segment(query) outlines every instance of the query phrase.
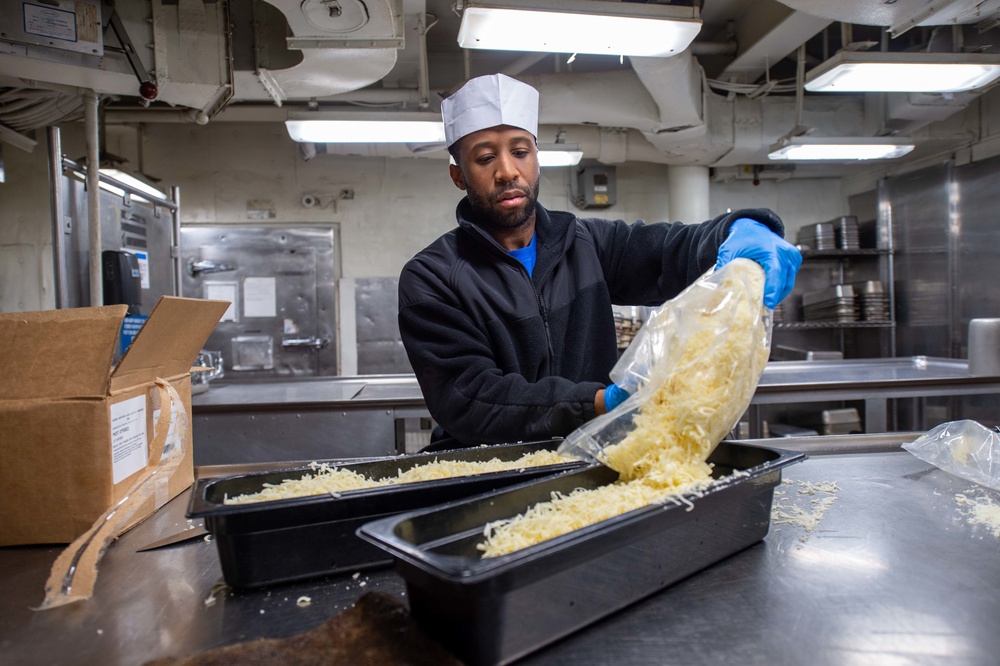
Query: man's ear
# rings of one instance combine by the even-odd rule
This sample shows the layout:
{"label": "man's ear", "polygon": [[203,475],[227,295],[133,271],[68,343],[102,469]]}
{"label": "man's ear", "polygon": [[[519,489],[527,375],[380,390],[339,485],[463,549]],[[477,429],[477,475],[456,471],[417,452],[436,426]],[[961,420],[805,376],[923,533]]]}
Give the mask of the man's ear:
{"label": "man's ear", "polygon": [[451,178],[456,186],[463,191],[466,190],[466,185],[462,171],[460,167],[451,163],[449,166],[449,171]]}

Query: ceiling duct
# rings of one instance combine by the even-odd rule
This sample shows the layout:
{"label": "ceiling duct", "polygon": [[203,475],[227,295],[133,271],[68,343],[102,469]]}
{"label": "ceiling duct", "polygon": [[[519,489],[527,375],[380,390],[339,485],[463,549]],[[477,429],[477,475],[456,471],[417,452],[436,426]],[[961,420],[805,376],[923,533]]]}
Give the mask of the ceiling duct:
{"label": "ceiling duct", "polygon": [[[197,110],[203,119],[213,116],[231,100],[267,100],[280,104],[285,100],[324,97],[360,89],[382,79],[396,64],[397,50],[404,46],[403,0],[281,0],[240,3],[228,3],[197,0],[157,0],[109,5],[97,0],[53,0],[46,5],[0,0],[0,76],[30,83],[24,87],[66,86],[112,96],[139,97],[143,74],[151,78],[157,88],[156,101]],[[233,32],[230,23],[251,12],[245,33]],[[114,12],[124,40],[106,27],[113,18],[109,12]],[[241,45],[233,42],[234,35],[246,37],[246,58],[239,58]],[[420,6],[413,10],[423,15],[424,0],[415,0]],[[52,16],[36,16],[32,12],[48,12]],[[79,47],[85,35],[87,49]]]}
{"label": "ceiling duct", "polygon": [[896,37],[913,27],[972,23],[985,25],[996,21],[1000,14],[1000,0],[894,0],[890,2],[872,2],[868,0],[839,0],[833,3],[826,0],[780,0],[781,3],[795,10],[811,15],[845,23],[888,27],[891,36]]}
{"label": "ceiling duct", "polygon": [[[151,77],[157,87],[155,98],[173,105],[189,107],[211,114],[220,109],[232,92],[226,3],[204,3],[200,0],[177,0],[172,6],[158,0],[147,3],[132,2],[109,5],[96,0],[53,0],[44,5],[0,0],[0,73],[16,80],[28,82],[27,87],[68,86],[78,89],[90,89],[100,94],[139,97],[143,76]],[[116,30],[103,29],[114,21]],[[78,48],[82,40],[86,42],[87,49]]]}
{"label": "ceiling duct", "polygon": [[[279,105],[288,100],[326,97],[360,89],[383,79],[397,63],[397,51],[404,47],[404,17],[403,0],[254,0],[250,20],[253,43],[253,62],[247,67],[238,67],[235,75],[236,87],[234,99],[238,101],[270,100]],[[407,0],[407,13],[424,13],[424,0],[412,4]],[[282,23],[285,30],[276,30],[274,26]]]}

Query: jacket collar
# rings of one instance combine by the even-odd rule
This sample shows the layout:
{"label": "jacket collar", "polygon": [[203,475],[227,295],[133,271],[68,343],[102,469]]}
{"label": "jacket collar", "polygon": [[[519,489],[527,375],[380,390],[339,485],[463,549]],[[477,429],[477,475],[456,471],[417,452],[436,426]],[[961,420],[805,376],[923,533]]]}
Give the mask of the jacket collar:
{"label": "jacket collar", "polygon": [[[549,211],[539,203],[536,203],[536,212],[535,231],[539,252],[543,246],[549,251],[553,251],[561,254],[571,239],[568,234],[575,218],[572,214],[560,211]],[[456,217],[459,227],[476,235],[483,238],[502,252],[506,253],[489,232],[473,221],[471,207],[468,197],[464,197],[456,207]]]}

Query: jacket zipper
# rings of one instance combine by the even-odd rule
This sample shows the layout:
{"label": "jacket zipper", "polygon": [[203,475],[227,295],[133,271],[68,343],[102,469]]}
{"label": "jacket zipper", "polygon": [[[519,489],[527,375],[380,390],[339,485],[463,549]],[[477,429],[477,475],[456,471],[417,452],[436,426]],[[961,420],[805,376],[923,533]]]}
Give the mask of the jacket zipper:
{"label": "jacket zipper", "polygon": [[516,264],[527,279],[531,287],[535,298],[539,313],[543,322],[543,328],[545,333],[550,365],[555,357],[552,346],[549,323],[547,318],[547,314],[535,284],[524,265],[509,255],[496,243],[497,242],[476,226],[469,223],[485,242],[495,250],[501,253],[505,260],[512,261]]}
{"label": "jacket zipper", "polygon": [[530,275],[527,275],[527,271],[522,264],[521,267],[528,279],[535,297],[539,312],[543,322],[544,330],[546,337],[547,346],[550,362],[554,359],[554,352],[552,347],[549,323],[547,317],[547,313],[542,303],[540,296]]}

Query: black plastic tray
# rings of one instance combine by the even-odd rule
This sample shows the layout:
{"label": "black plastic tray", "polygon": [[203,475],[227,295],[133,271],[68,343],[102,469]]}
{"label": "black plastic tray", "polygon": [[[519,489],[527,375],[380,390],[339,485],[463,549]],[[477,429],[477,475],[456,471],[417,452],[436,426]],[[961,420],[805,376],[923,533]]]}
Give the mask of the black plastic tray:
{"label": "black plastic tray", "polygon": [[405,580],[412,615],[434,636],[469,664],[499,664],[511,662],[761,540],[768,532],[774,487],[781,482],[781,468],[806,458],[801,454],[722,441],[710,459],[717,479],[742,469],[750,475],[717,481],[702,497],[692,499],[693,509],[673,504],[647,506],[530,547],[495,558],[482,559],[477,551],[486,522],[512,517],[555,492],[567,493],[576,488],[592,488],[614,482],[618,474],[606,467],[593,466],[433,508],[409,512],[363,525],[357,534],[394,554],[397,569]]}
{"label": "black plastic tray", "polygon": [[[463,498],[579,467],[582,463],[568,463],[342,492],[337,498],[329,494],[248,504],[226,505],[223,497],[260,491],[266,483],[278,483],[314,472],[310,467],[197,480],[194,484],[187,516],[202,519],[215,541],[226,583],[232,587],[249,588],[392,564],[390,555],[356,536],[357,527],[373,519]],[[545,441],[388,457],[344,464],[333,461],[325,462],[375,478],[383,478],[435,460],[468,461],[513,460],[529,452],[556,449],[562,440]]]}

